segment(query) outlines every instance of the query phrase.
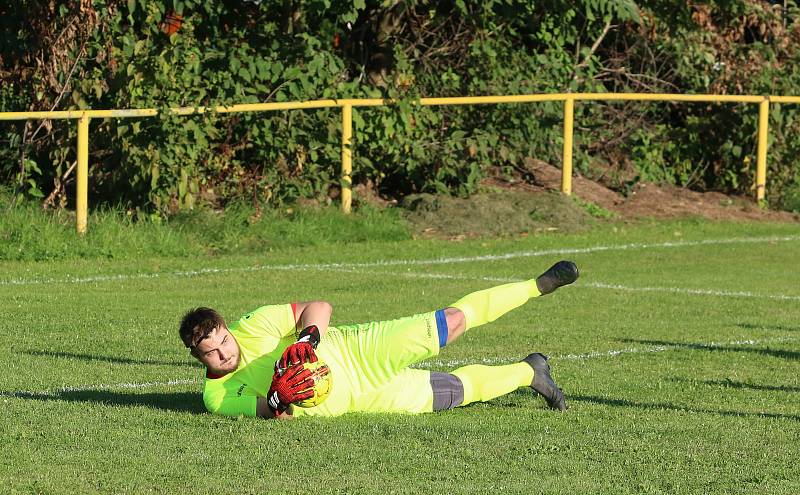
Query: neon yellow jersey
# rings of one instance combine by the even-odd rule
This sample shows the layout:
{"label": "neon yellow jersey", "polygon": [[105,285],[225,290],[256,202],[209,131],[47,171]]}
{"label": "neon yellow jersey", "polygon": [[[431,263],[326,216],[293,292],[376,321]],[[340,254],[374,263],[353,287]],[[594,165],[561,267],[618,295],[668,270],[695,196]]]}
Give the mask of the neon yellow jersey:
{"label": "neon yellow jersey", "polygon": [[209,412],[230,416],[244,415],[255,416],[257,397],[266,395],[270,387],[276,361],[281,357],[284,349],[296,341],[295,330],[295,318],[292,304],[263,306],[245,315],[228,328],[235,338],[240,350],[240,359],[238,369],[219,378],[207,372],[206,376],[203,396],[205,405]]}
{"label": "neon yellow jersey", "polygon": [[[309,408],[293,407],[295,416],[336,416],[351,411],[372,412],[395,412],[418,413],[432,411],[433,400],[429,371],[409,368],[410,364],[438,355],[440,346],[435,313],[426,313],[396,320],[329,327],[316,350],[316,355],[329,366],[331,377],[331,389],[327,399],[317,406]],[[229,328],[237,341],[241,355],[238,370],[218,378],[207,373],[203,401],[210,412],[230,416],[256,416],[257,397],[265,397],[270,387],[275,363],[287,347],[296,341],[294,305],[287,304],[262,307],[246,315]]]}
{"label": "neon yellow jersey", "polygon": [[294,407],[294,416],[336,416],[347,412],[396,413],[418,413],[433,412],[433,394],[430,383],[430,371],[410,368],[411,364],[438,355],[440,348],[435,312],[431,312],[394,320],[329,327],[317,350],[317,355],[327,363],[331,371],[332,387],[328,398],[319,405],[311,408]]}

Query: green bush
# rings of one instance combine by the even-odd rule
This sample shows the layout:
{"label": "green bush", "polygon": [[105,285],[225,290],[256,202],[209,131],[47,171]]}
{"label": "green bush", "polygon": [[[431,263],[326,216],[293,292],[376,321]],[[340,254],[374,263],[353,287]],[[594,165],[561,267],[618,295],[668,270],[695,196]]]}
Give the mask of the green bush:
{"label": "green bush", "polygon": [[[627,0],[530,1],[508,0],[301,2],[282,1],[132,0],[43,2],[36,0],[13,0],[0,7],[0,111],[102,108],[147,108],[340,98],[383,97],[398,101],[393,107],[357,109],[354,113],[354,178],[393,198],[420,191],[470,195],[490,167],[512,173],[527,155],[560,164],[562,107],[560,103],[455,107],[419,107],[419,97],[589,91],[780,94],[800,92],[800,17],[793,1],[784,10],[767,2],[741,0],[684,4]],[[272,207],[308,198],[322,203],[335,196],[340,166],[341,117],[338,108],[282,112],[175,116],[162,112],[157,118],[93,120],[91,127],[91,195],[93,203],[120,205],[148,218],[193,208],[197,203],[223,205],[238,199]],[[640,178],[735,192],[750,192],[757,112],[754,105],[580,103],[576,108],[576,163],[585,172],[596,158],[612,163],[629,156]],[[0,127],[0,181],[49,206],[69,206],[74,194],[75,122],[3,123]],[[785,105],[774,110],[770,162],[770,198],[780,198],[800,142],[796,107]]]}
{"label": "green bush", "polygon": [[792,183],[783,189],[783,194],[781,198],[781,205],[782,209],[796,213],[800,213],[800,178],[797,181]]}

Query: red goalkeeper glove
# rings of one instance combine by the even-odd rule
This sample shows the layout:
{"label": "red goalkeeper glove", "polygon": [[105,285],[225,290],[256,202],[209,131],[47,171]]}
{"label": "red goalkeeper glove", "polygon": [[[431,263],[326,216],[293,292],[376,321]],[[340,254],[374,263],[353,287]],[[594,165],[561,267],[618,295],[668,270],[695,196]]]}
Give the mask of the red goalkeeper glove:
{"label": "red goalkeeper glove", "polygon": [[309,398],[313,396],[314,392],[312,388],[314,384],[311,371],[300,365],[294,365],[284,371],[277,370],[273,376],[272,383],[267,395],[268,405],[274,416],[284,413],[291,403]]}
{"label": "red goalkeeper glove", "polygon": [[299,334],[297,342],[287,347],[284,352],[276,367],[278,369],[285,369],[294,364],[302,364],[306,362],[316,362],[317,358],[314,351],[320,341],[320,332],[316,325],[310,325]]}

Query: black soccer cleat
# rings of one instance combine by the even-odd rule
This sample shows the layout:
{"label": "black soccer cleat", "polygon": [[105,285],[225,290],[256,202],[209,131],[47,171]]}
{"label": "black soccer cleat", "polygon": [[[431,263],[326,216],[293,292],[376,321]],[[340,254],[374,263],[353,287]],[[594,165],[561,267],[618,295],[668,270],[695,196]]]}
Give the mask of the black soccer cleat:
{"label": "black soccer cleat", "polygon": [[551,267],[536,279],[536,284],[541,295],[545,295],[551,293],[561,286],[568,285],[576,281],[580,275],[577,266],[572,261],[559,261]]}
{"label": "black soccer cleat", "polygon": [[550,374],[550,368],[547,362],[548,357],[540,353],[532,353],[522,360],[531,366],[534,370],[534,377],[531,388],[544,398],[550,408],[564,412],[567,408],[562,390],[556,384],[553,380]]}

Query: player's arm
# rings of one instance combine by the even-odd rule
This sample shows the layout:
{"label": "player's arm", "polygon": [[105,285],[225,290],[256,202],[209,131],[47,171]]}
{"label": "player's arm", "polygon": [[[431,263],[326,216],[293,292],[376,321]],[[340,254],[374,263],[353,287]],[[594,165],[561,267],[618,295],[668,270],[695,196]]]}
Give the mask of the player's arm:
{"label": "player's arm", "polygon": [[287,369],[290,365],[317,361],[315,350],[322,337],[327,331],[332,311],[330,303],[322,301],[294,303],[295,327],[297,331],[297,342],[286,348],[276,367],[278,369]]}
{"label": "player's arm", "polygon": [[310,326],[316,326],[320,333],[320,337],[326,333],[329,325],[332,312],[332,305],[325,301],[311,301],[309,302],[301,302],[295,304],[295,308],[296,328],[301,331]]}

